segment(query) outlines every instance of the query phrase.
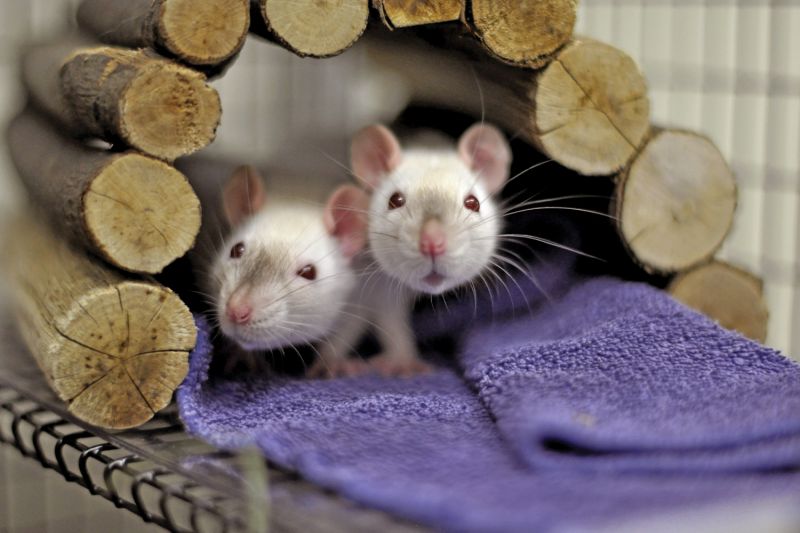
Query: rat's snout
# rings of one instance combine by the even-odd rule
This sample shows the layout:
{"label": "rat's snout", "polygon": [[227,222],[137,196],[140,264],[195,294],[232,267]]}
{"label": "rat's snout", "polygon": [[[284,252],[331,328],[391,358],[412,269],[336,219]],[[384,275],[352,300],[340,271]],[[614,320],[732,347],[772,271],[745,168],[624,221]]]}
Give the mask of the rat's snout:
{"label": "rat's snout", "polygon": [[253,308],[249,301],[241,295],[235,294],[231,296],[226,305],[226,316],[233,324],[245,325],[249,323],[252,318],[253,312]]}
{"label": "rat's snout", "polygon": [[419,248],[422,254],[431,258],[435,258],[444,254],[447,248],[447,238],[444,227],[439,220],[431,218],[425,221],[420,231]]}

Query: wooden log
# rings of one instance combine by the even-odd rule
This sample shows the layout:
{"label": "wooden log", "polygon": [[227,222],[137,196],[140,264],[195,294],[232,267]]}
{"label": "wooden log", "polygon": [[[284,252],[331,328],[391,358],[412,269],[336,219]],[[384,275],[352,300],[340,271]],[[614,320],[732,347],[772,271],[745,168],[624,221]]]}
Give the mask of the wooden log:
{"label": "wooden log", "polygon": [[464,11],[464,0],[373,0],[373,5],[378,12],[385,25],[391,29],[455,21],[460,19]]}
{"label": "wooden log", "polygon": [[74,40],[32,47],[24,53],[22,61],[23,81],[35,103],[45,110],[65,128],[76,136],[97,137],[113,143],[120,143],[165,160],[171,160],[198,150],[212,142],[221,116],[221,105],[218,93],[207,84],[203,74],[160,57],[149,51],[106,47],[76,48]]}
{"label": "wooden log", "polygon": [[531,68],[539,68],[546,64],[560,48],[566,44],[572,37],[577,15],[577,0],[541,0],[520,2],[519,0],[468,0],[465,14],[467,21],[474,33],[489,51],[498,58],[513,65]]}
{"label": "wooden log", "polygon": [[721,261],[713,261],[676,276],[667,289],[672,296],[686,305],[710,317],[726,328],[737,331],[746,336],[762,343],[766,341],[769,312],[763,296],[763,282],[750,273]]}
{"label": "wooden log", "polygon": [[642,145],[649,130],[649,102],[645,81],[636,64],[623,52],[608,45],[587,39],[575,40],[559,51],[554,61],[540,71],[513,68],[493,60],[472,46],[473,53],[464,53],[463,48],[470,48],[469,40],[461,39],[461,54],[451,50],[452,39],[444,39],[437,47],[408,35],[400,37],[372,32],[370,51],[374,59],[398,72],[407,82],[412,99],[417,102],[461,111],[497,124],[534,145],[555,161],[584,175],[610,175],[622,169]]}
{"label": "wooden log", "polygon": [[737,190],[733,174],[720,152],[708,138],[692,132],[665,129],[657,131],[619,179],[616,192],[615,209],[619,232],[632,256],[649,272],[666,274],[684,270],[710,260],[730,230],[737,201]]}
{"label": "wooden log", "polygon": [[89,148],[58,134],[47,120],[29,110],[17,116],[10,124],[8,130],[9,150],[21,178],[33,199],[65,234],[113,265],[132,272],[157,273],[192,247],[200,226],[200,205],[184,175],[162,161],[131,152],[115,153]]}
{"label": "wooden log", "polygon": [[66,244],[32,213],[13,224],[4,261],[11,278],[10,288],[16,320],[25,342],[53,389],[77,418],[96,426],[118,429],[139,426],[169,404],[173,393],[188,372],[188,353],[196,342],[196,331],[190,311],[172,291],[154,283],[125,279],[119,272],[111,270]]}
{"label": "wooden log", "polygon": [[252,0],[251,30],[261,36],[276,42],[301,57],[328,57],[338,55],[354,44],[366,30],[369,13],[369,0]]}
{"label": "wooden log", "polygon": [[223,63],[235,55],[244,45],[249,26],[249,0],[124,0],[83,0],[77,11],[77,19],[81,28],[104,43],[135,48],[152,48],[165,55],[192,65],[204,67]]}

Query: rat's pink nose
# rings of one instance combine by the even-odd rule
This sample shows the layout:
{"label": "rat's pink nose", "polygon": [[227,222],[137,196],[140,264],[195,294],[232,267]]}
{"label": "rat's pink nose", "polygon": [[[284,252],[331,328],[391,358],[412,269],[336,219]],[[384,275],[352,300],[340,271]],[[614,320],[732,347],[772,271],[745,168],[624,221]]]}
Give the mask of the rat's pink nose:
{"label": "rat's pink nose", "polygon": [[251,306],[245,303],[237,303],[229,301],[226,307],[226,314],[229,320],[236,324],[245,325],[251,321],[253,310]]}
{"label": "rat's pink nose", "polygon": [[444,228],[438,220],[434,219],[430,219],[423,224],[420,235],[419,247],[422,254],[433,258],[443,255],[446,251],[447,240]]}

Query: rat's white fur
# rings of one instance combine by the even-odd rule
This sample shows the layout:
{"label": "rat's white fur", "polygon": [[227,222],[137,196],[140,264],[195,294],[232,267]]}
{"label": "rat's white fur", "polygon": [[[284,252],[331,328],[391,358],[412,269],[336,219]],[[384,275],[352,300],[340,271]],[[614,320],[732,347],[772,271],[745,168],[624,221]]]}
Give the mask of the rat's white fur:
{"label": "rat's white fur", "polygon": [[[416,148],[406,150],[399,165],[378,184],[372,196],[369,221],[369,240],[371,253],[385,273],[416,291],[433,294],[439,294],[470,281],[485,270],[496,249],[500,223],[496,206],[479,176],[472,172],[454,150],[450,151]],[[421,253],[419,245],[422,225],[431,218],[438,220],[444,230],[447,241],[446,252],[435,259],[435,271],[444,277],[444,282],[434,287],[423,280],[434,268],[434,261]],[[389,199],[397,191],[405,196],[405,206],[389,210]],[[480,212],[471,211],[464,206],[464,201],[472,193],[480,202]]]}
{"label": "rat's white fur", "polygon": [[[501,132],[492,126],[477,124],[466,131],[455,146],[436,135],[427,134],[403,149],[392,132],[382,125],[372,125],[358,132],[351,143],[351,165],[355,173],[372,188],[368,211],[368,253],[361,259],[367,263],[361,270],[360,288],[354,295],[356,313],[337,330],[338,335],[321,350],[321,361],[333,368],[340,367],[347,353],[357,341],[367,322],[374,325],[383,349],[382,354],[370,361],[382,374],[411,375],[427,370],[427,365],[419,359],[409,318],[414,293],[438,294],[470,282],[487,269],[496,250],[501,223],[497,207],[489,194],[502,188],[508,176],[511,152]],[[423,226],[434,221],[437,242],[444,242],[444,251],[433,258],[420,251]],[[403,205],[390,208],[390,197],[399,192],[406,199]],[[472,194],[481,204],[477,212],[466,207],[464,202]],[[378,266],[375,270],[369,260],[373,259]]]}
{"label": "rat's white fur", "polygon": [[[372,258],[379,267],[362,267],[360,283],[354,294],[354,307],[360,316],[348,317],[337,331],[338,335],[321,348],[322,361],[335,368],[357,342],[367,323],[373,323],[383,349],[382,354],[370,361],[383,374],[412,375],[426,370],[428,366],[419,359],[409,319],[414,293],[438,294],[472,281],[487,268],[496,249],[501,223],[497,207],[481,177],[468,167],[453,145],[441,146],[437,141],[436,146],[415,146],[406,149],[395,167],[377,181],[370,200],[368,223],[369,250],[362,260],[368,264]],[[423,279],[432,272],[434,261],[420,252],[420,237],[423,224],[432,218],[438,220],[446,237],[446,252],[435,259],[435,271],[445,278],[439,285],[431,285]],[[405,196],[405,205],[389,210],[389,199],[397,191]],[[479,213],[468,209],[463,201],[472,194],[481,202]]]}
{"label": "rat's white fur", "polygon": [[[336,239],[324,228],[322,208],[294,201],[272,197],[263,209],[234,229],[215,259],[212,268],[212,294],[218,295],[215,310],[223,333],[247,350],[270,349],[311,342],[326,337],[341,314],[356,281],[348,260],[342,254]],[[225,306],[235,291],[244,291],[253,308],[253,319],[245,325],[232,323],[226,316]],[[298,270],[312,263],[318,272],[315,280],[307,280],[297,275]],[[244,242],[245,252],[241,258],[230,258],[230,250],[238,242]]]}

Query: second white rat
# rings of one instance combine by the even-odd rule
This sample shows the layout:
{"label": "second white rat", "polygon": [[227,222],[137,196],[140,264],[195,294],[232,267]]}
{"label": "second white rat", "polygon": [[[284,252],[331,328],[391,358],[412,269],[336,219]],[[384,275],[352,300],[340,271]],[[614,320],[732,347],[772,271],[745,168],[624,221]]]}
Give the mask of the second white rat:
{"label": "second white rat", "polygon": [[224,186],[222,197],[224,216],[231,229],[221,248],[217,249],[206,277],[206,291],[213,296],[215,317],[223,334],[246,351],[268,350],[319,341],[335,335],[336,324],[342,317],[358,279],[349,263],[365,244],[365,226],[362,218],[349,211],[340,211],[337,205],[350,203],[348,196],[364,194],[352,185],[338,188],[323,207],[299,200],[268,196],[261,178],[253,167],[239,167]]}

